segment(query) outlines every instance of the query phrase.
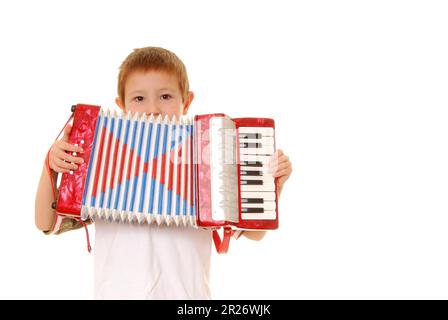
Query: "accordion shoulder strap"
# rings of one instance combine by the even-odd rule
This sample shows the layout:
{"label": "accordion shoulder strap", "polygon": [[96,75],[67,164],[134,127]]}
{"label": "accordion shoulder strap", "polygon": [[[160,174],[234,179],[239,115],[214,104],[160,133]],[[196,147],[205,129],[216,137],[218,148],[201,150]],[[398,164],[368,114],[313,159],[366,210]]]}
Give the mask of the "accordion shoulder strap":
{"label": "accordion shoulder strap", "polygon": [[229,227],[224,227],[224,235],[222,241],[219,235],[217,230],[213,230],[213,238],[216,249],[219,254],[226,253],[228,250],[231,237],[233,232],[231,228]]}

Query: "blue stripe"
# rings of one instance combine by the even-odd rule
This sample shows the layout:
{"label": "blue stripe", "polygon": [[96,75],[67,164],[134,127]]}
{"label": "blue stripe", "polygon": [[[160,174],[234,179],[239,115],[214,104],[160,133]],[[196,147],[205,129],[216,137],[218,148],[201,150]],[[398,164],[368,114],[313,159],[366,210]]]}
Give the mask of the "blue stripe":
{"label": "blue stripe", "polygon": [[183,214],[185,217],[187,210],[187,201],[185,200],[183,200]]}
{"label": "blue stripe", "polygon": [[176,194],[176,215],[179,216],[180,212],[180,195]]}
{"label": "blue stripe", "polygon": [[[149,204],[149,213],[155,213],[153,212],[154,206],[154,192],[156,191],[155,188],[155,178],[152,177],[152,171],[151,174],[151,186]],[[158,149],[159,143],[160,129],[161,125],[159,124],[157,125],[155,141],[154,156],[153,160],[154,159],[158,158]]]}
{"label": "blue stripe", "polygon": [[125,191],[123,203],[122,208],[122,210],[126,210],[126,203],[128,192],[129,185],[129,181],[130,180],[126,179],[125,186]]}
{"label": "blue stripe", "polygon": [[[152,123],[149,123],[148,132],[148,137],[145,155],[144,162],[144,166],[146,162],[147,163],[148,163],[148,170],[151,168],[148,162],[149,158],[150,149],[152,132],[152,127],[153,127]],[[143,173],[143,177],[140,202],[139,207],[139,212],[143,212],[144,196],[146,191],[146,187],[147,173]]]}
{"label": "blue stripe", "polygon": [[142,190],[139,204],[139,208],[138,210],[139,212],[143,212],[144,196],[144,192],[146,184],[147,175],[148,174],[144,172],[143,174],[142,181]]}
{"label": "blue stripe", "polygon": [[159,186],[159,190],[158,207],[158,213],[160,214],[162,213],[163,197],[164,190],[163,187],[164,189],[164,184],[160,183]]}
{"label": "blue stripe", "polygon": [[[133,211],[134,209],[135,195],[136,197],[137,187],[138,177],[137,175],[134,179],[134,183],[132,192],[131,203],[130,211]],[[141,157],[141,153],[143,137],[144,132],[145,124],[144,122],[141,122],[140,127],[141,125],[140,134],[140,138],[138,148],[137,157]],[[137,174],[139,171],[139,170],[137,167],[136,170]]]}
{"label": "blue stripe", "polygon": [[[125,195],[123,203],[123,210],[127,210],[126,204],[129,191],[129,185],[130,179],[126,179],[125,190]],[[131,146],[130,150],[133,150],[135,145],[135,140],[137,125],[134,124],[133,132],[132,133]],[[127,172],[124,172],[125,176],[127,175]],[[132,162],[130,162],[129,165],[132,165]],[[134,123],[137,121],[133,121]]]}
{"label": "blue stripe", "polygon": [[[123,145],[127,143],[127,141],[130,125],[130,120],[127,120],[126,123],[125,133],[123,143]],[[118,186],[116,193],[115,208],[116,209],[118,209],[119,195],[120,197],[121,189],[121,183],[119,183]],[[124,156],[123,157],[122,161],[125,161]],[[120,172],[117,173],[120,174]],[[125,172],[124,175],[126,174]],[[120,165],[121,167],[121,164]],[[124,177],[125,179],[125,176]],[[118,178],[119,180],[119,177]]]}
{"label": "blue stripe", "polygon": [[100,192],[100,202],[99,206],[100,208],[103,207],[104,196],[104,192]]}
{"label": "blue stripe", "polygon": [[167,141],[168,129],[168,125],[165,125],[164,132],[164,137],[162,149],[162,155],[166,154],[167,146]]}
{"label": "blue stripe", "polygon": [[[119,141],[120,134],[121,136],[122,123],[122,119],[118,119],[118,127],[117,134],[115,138],[117,138]],[[111,204],[112,196],[114,192],[114,188],[113,187],[110,187],[109,197],[108,202],[108,208],[111,208]],[[117,157],[118,155],[118,150],[117,151]],[[113,186],[113,180],[112,182],[112,186]],[[112,142],[115,143],[115,140]],[[117,179],[119,178],[117,177],[116,177]],[[118,148],[118,144],[117,147]],[[115,171],[117,171],[116,169]],[[115,180],[115,177],[114,178]]]}
{"label": "blue stripe", "polygon": [[171,213],[171,206],[172,194],[172,190],[168,190],[168,195],[167,193],[168,198],[167,205],[167,215],[170,215]]}
{"label": "blue stripe", "polygon": [[88,171],[85,184],[83,198],[82,204],[85,205],[86,196],[88,187],[87,189],[91,172],[93,166],[92,165],[93,158],[96,148],[96,138],[98,133],[101,116],[99,116],[97,120],[94,137],[93,140],[93,144],[90,156]]}
{"label": "blue stripe", "polygon": [[121,187],[121,183],[118,183],[117,188],[116,194],[117,194],[115,201],[114,208],[116,211],[118,208],[118,203],[119,199],[118,195],[120,194]]}
{"label": "blue stripe", "polygon": [[[115,118],[111,118],[111,124],[110,133],[112,136],[111,146],[110,151],[112,151],[112,145],[113,145],[115,141],[113,133],[114,131],[115,122]],[[110,208],[110,204],[112,196],[112,187],[109,187],[110,192],[109,193],[107,201],[107,208]],[[110,168],[107,170],[111,172],[112,168]],[[109,161],[109,163],[112,163],[112,161]],[[112,156],[111,158],[113,158],[113,153]],[[106,184],[106,188],[108,187]],[[106,178],[107,180],[107,175]],[[112,179],[112,176],[111,177]],[[106,182],[107,184],[107,181]],[[112,182],[113,184],[113,181]]]}
{"label": "blue stripe", "polygon": [[160,134],[160,129],[161,125],[159,123],[157,126],[155,142],[156,142],[155,146],[154,159],[158,157],[159,142]]}
{"label": "blue stripe", "polygon": [[[133,151],[135,144],[135,138],[137,130],[138,124],[138,123],[134,125],[132,136],[131,144],[131,148]],[[135,123],[138,121],[132,121]]]}
{"label": "blue stripe", "polygon": [[91,201],[91,205],[89,205],[93,207],[95,203],[96,197],[92,196]]}
{"label": "blue stripe", "polygon": [[[164,184],[160,183],[159,188],[159,196],[158,213],[161,214],[162,212],[163,203],[164,189]],[[168,126],[166,123],[164,126],[164,136],[162,148],[162,155],[166,155],[167,145]],[[162,173],[162,172],[159,174],[163,175],[161,174],[165,175],[166,169],[165,172]],[[165,177],[165,182],[167,178],[168,177]],[[160,160],[162,160],[162,157],[160,157]],[[166,158],[165,161],[166,163]]]}
{"label": "blue stripe", "polygon": [[154,180],[151,176],[151,188],[150,192],[149,207],[149,213],[153,213],[153,204],[154,196],[155,182],[155,178]]}

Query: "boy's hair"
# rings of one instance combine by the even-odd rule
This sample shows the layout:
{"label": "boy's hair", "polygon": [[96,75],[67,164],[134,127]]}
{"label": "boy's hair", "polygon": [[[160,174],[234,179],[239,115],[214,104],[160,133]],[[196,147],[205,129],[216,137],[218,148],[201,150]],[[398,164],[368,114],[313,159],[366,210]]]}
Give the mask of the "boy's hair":
{"label": "boy's hair", "polygon": [[182,95],[183,103],[188,99],[189,83],[186,68],[183,62],[172,52],[166,49],[158,47],[145,47],[143,48],[135,49],[132,53],[128,55],[121,65],[119,69],[120,70],[118,78],[118,97],[124,105],[125,97],[125,85],[127,78],[131,72],[138,70],[147,71],[153,70],[158,71],[165,71],[178,77],[180,91]]}

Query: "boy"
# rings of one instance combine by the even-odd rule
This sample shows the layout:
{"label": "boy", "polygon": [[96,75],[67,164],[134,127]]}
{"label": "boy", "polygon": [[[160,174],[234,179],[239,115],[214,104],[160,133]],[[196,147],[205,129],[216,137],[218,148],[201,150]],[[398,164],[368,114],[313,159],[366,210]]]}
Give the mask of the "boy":
{"label": "boy", "polygon": [[[95,299],[210,299],[210,292],[208,284],[212,237],[212,232],[208,230],[147,225],[115,224],[98,220],[95,225]],[[185,66],[175,54],[165,49],[154,47],[148,47],[134,50],[121,65],[119,75],[117,105],[124,111],[141,112],[174,116],[186,115],[194,96],[190,90]],[[52,145],[48,159],[52,174],[51,182],[44,166],[36,197],[36,210],[35,215],[37,228],[47,233],[51,230],[56,216],[50,208],[53,200],[52,185],[55,181],[58,173],[77,169],[77,164],[82,163],[82,158],[71,156],[68,152],[82,152],[82,148],[67,143],[71,127],[67,125],[63,138]],[[273,176],[278,178],[279,193],[292,170],[288,157],[279,150],[271,163]],[[266,233],[262,231],[243,231],[242,235],[254,240],[261,240]],[[65,220],[60,232],[80,228],[81,224],[73,220]]]}

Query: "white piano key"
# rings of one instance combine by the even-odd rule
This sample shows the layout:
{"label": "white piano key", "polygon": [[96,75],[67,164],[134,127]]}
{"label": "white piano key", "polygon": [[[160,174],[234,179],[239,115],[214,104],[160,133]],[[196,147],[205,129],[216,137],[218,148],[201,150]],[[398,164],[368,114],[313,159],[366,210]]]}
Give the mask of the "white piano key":
{"label": "white piano key", "polygon": [[266,165],[269,164],[270,160],[271,160],[271,156],[253,155],[248,155],[240,154],[239,160],[242,161],[252,161],[261,162]]}
{"label": "white piano key", "polygon": [[242,220],[275,220],[277,216],[276,212],[274,211],[266,211],[263,213],[243,213],[241,214]]}
{"label": "white piano key", "polygon": [[255,198],[256,199],[264,199],[264,201],[273,201],[276,199],[276,195],[275,192],[266,192],[256,191],[254,192],[241,192],[241,198],[251,199]]}
{"label": "white piano key", "polygon": [[242,171],[258,171],[262,173],[264,175],[271,174],[270,170],[268,165],[265,165],[261,167],[242,166],[240,166],[240,174],[241,172]]}
{"label": "white piano key", "polygon": [[270,127],[239,127],[238,130],[239,133],[259,133],[263,136],[261,137],[273,137],[274,135],[274,129]]}
{"label": "white piano key", "polygon": [[264,146],[260,148],[240,148],[240,155],[272,155],[275,151],[273,146]]}
{"label": "white piano key", "polygon": [[244,143],[261,143],[263,147],[264,145],[273,146],[274,146],[275,142],[273,137],[262,137],[257,139],[253,138],[239,138],[238,140],[240,145]]}
{"label": "white piano key", "polygon": [[240,176],[240,180],[261,180],[265,183],[274,183],[275,180],[276,179],[269,175],[265,175],[263,176]]}
{"label": "white piano key", "polygon": [[260,203],[245,203],[241,204],[241,207],[244,208],[262,208],[266,211],[271,211],[276,209],[276,202],[274,201],[266,201],[268,202]]}
{"label": "white piano key", "polygon": [[264,192],[271,191],[275,191],[275,183],[266,183],[268,184],[258,185],[241,185],[240,187],[242,192],[251,191],[259,191]]}

